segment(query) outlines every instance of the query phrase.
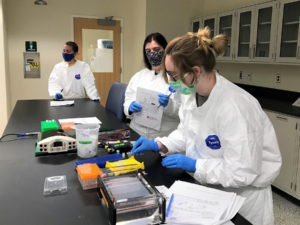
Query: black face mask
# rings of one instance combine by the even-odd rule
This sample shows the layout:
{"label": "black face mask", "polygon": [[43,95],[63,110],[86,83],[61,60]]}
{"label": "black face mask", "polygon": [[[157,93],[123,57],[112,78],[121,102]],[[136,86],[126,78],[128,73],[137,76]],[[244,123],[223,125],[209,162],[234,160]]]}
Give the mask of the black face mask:
{"label": "black face mask", "polygon": [[150,64],[155,67],[159,66],[161,64],[162,58],[164,54],[164,50],[157,52],[147,52],[146,55],[148,59]]}

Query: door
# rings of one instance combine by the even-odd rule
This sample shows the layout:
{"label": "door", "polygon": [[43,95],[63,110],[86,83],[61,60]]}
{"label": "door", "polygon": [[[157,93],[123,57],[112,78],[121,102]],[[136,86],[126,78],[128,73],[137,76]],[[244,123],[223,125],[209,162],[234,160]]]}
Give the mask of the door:
{"label": "door", "polygon": [[73,18],[74,28],[74,41],[79,45],[79,51],[77,57],[80,60],[82,60],[89,64],[94,75],[98,92],[100,96],[102,105],[105,106],[108,93],[111,86],[115,81],[120,82],[120,21],[116,20],[114,25],[98,25],[98,19],[88,18]]}

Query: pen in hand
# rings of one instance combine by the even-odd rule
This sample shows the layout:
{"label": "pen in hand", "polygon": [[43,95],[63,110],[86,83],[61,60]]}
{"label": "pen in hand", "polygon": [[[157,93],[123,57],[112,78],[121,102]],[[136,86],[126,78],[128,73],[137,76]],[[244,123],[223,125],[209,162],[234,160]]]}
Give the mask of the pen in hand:
{"label": "pen in hand", "polygon": [[[169,86],[169,91],[171,92],[167,97],[168,100],[172,94],[176,92],[176,91]],[[158,104],[160,105],[156,108],[158,108],[163,104]]]}

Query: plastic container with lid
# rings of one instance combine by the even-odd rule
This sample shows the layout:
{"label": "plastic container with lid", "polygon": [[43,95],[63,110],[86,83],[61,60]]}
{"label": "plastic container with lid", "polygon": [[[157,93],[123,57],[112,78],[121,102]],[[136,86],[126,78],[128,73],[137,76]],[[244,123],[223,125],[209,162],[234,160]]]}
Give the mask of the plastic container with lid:
{"label": "plastic container with lid", "polygon": [[96,163],[85,163],[87,164],[78,165],[76,168],[78,174],[78,178],[82,186],[83,190],[97,188],[97,176],[101,173],[99,168]]}

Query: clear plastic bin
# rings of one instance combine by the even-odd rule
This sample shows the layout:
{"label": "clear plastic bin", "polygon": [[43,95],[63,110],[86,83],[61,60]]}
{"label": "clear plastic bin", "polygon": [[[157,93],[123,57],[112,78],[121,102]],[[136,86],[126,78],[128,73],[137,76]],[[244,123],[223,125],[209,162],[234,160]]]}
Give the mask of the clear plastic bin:
{"label": "clear plastic bin", "polygon": [[77,153],[79,157],[84,158],[89,158],[94,156],[97,154],[98,144],[98,136],[100,125],[98,124],[79,124],[75,125],[76,136],[77,148]]}
{"label": "clear plastic bin", "polygon": [[62,194],[67,192],[67,183],[66,176],[64,175],[60,176],[56,176],[48,177],[45,178],[44,186],[44,190],[43,194],[46,196],[53,195]]}

